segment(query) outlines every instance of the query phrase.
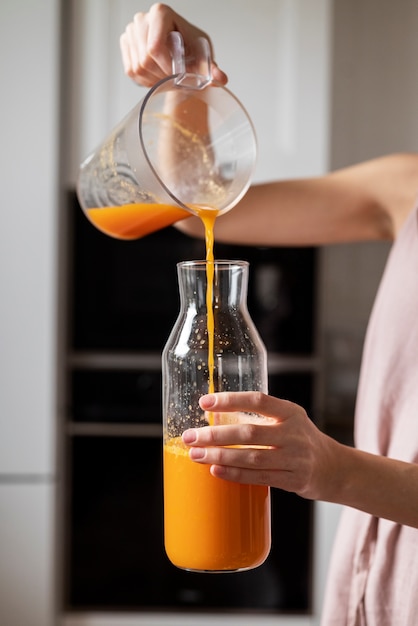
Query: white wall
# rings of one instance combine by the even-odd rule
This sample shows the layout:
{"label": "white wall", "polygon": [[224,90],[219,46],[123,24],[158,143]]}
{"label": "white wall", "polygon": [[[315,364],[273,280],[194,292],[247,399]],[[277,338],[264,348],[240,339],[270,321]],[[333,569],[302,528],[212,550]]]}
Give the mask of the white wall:
{"label": "white wall", "polygon": [[[256,128],[259,144],[258,165],[254,181],[324,172],[328,166],[329,126],[329,82],[330,60],[329,52],[330,0],[227,0],[214,0],[210,3],[200,0],[173,0],[170,5],[193,22],[203,25],[212,38],[217,59],[230,78],[229,87],[247,108]],[[76,179],[79,163],[106,135],[145,94],[147,90],[137,86],[124,75],[119,53],[119,36],[136,12],[148,10],[150,0],[121,0],[117,2],[98,0],[73,0],[75,41],[73,63],[77,77],[70,94],[72,101],[72,127],[77,130],[70,136],[68,172],[69,183]]]}
{"label": "white wall", "polygon": [[0,81],[2,94],[0,124],[1,149],[0,154],[1,199],[0,258],[0,623],[6,626],[48,626],[53,623],[53,518],[55,467],[56,374],[56,311],[58,147],[59,0],[2,0],[0,7]]}
{"label": "white wall", "polygon": [[1,328],[0,378],[2,387],[0,401],[1,436],[0,441],[0,473],[51,474],[54,466],[53,440],[51,436],[51,422],[54,410],[54,400],[56,305],[55,300],[57,202],[58,132],[57,106],[59,53],[57,23],[58,2],[47,0],[34,4],[26,0],[3,0],[0,6],[0,66],[2,90],[0,125],[2,148],[0,154],[2,226],[0,230]]}
{"label": "white wall", "polygon": [[[400,151],[416,151],[418,144],[418,72],[417,68],[418,48],[418,3],[414,0],[334,0],[332,56],[333,61],[330,166],[334,169],[389,153]],[[383,243],[331,246],[323,252],[323,328],[329,375],[326,388],[327,408],[332,417],[350,420],[353,408],[363,339],[375,294],[389,250],[389,244]]]}
{"label": "white wall", "polygon": [[417,31],[418,27],[418,3],[414,0],[364,0],[360,2],[345,0],[334,0],[334,20],[333,43],[334,73],[333,79],[332,154],[333,166],[337,167],[360,160],[395,151],[416,150],[418,142],[418,124],[417,120],[418,96],[417,63],[418,47]]}

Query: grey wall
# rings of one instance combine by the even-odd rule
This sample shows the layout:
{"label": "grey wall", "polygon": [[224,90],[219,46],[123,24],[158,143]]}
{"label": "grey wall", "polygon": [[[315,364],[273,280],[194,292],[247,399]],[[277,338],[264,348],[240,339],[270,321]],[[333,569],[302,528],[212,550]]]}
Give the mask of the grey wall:
{"label": "grey wall", "polygon": [[[418,2],[411,0],[333,0],[333,16],[330,165],[334,169],[388,153],[400,151],[416,151],[418,144]],[[323,338],[327,365],[326,388],[326,410],[330,419],[350,420],[355,395],[362,342],[372,304],[389,248],[384,242],[330,247],[324,251],[322,280],[323,292]]]}

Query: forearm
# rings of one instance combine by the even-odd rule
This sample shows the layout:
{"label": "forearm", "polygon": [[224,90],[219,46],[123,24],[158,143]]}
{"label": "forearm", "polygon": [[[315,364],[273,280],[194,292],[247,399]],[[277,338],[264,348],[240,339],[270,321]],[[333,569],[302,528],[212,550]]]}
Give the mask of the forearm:
{"label": "forearm", "polygon": [[323,499],[358,509],[375,516],[418,528],[418,465],[367,453],[350,447],[337,444],[333,476],[329,476],[329,487],[325,487]]}
{"label": "forearm", "polygon": [[[216,241],[241,244],[274,246],[281,245],[316,245],[357,241],[390,240],[395,237],[406,216],[413,206],[418,190],[418,154],[399,154],[381,158],[343,169],[322,177],[272,182],[252,186],[236,208],[218,218],[215,233]],[[187,220],[178,225],[182,231],[195,236],[202,236],[203,231],[198,221]]]}
{"label": "forearm", "polygon": [[273,182],[252,187],[238,207],[231,212],[219,218],[216,227],[216,240],[230,242],[236,240],[244,244],[275,246],[276,245],[295,246],[316,245],[363,240],[391,239],[390,226],[380,208],[364,190],[354,189],[331,175],[326,177]]}
{"label": "forearm", "polygon": [[[275,246],[302,246],[375,239],[389,239],[391,233],[382,216],[382,227],[380,233],[377,227],[379,206],[373,206],[372,199],[366,198],[364,193],[358,194],[330,176],[325,178],[300,179],[267,183],[252,186],[246,195],[234,209],[218,218],[215,227],[215,239],[219,242],[246,245]],[[178,228],[187,234],[201,237],[203,233],[200,223],[196,220],[187,220],[178,224]]]}

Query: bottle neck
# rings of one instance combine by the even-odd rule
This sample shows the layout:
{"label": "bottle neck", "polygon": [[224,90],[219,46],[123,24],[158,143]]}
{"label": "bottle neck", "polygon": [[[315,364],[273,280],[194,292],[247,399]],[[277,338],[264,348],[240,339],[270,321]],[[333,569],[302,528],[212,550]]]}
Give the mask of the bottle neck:
{"label": "bottle neck", "polygon": [[196,261],[182,262],[178,264],[178,275],[181,305],[182,309],[194,306],[197,310],[206,309],[207,303],[207,294],[208,276],[210,282],[211,270],[213,268],[213,282],[212,305],[215,309],[222,309],[231,308],[235,309],[246,308],[248,280],[248,263],[244,261],[230,261],[218,260],[212,263],[204,261]]}

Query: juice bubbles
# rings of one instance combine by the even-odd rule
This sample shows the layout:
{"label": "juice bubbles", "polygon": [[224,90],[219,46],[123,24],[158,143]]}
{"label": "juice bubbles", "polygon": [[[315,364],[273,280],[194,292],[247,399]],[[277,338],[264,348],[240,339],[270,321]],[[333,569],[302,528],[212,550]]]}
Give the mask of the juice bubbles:
{"label": "juice bubbles", "polygon": [[166,442],[164,446],[164,503],[166,523],[165,528],[165,548],[168,556],[172,563],[181,568],[192,570],[222,572],[250,569],[261,564],[268,555],[270,547],[270,511],[269,488],[264,486],[246,485],[225,481],[211,476],[209,466],[197,464],[190,460],[187,450],[179,437]]}

